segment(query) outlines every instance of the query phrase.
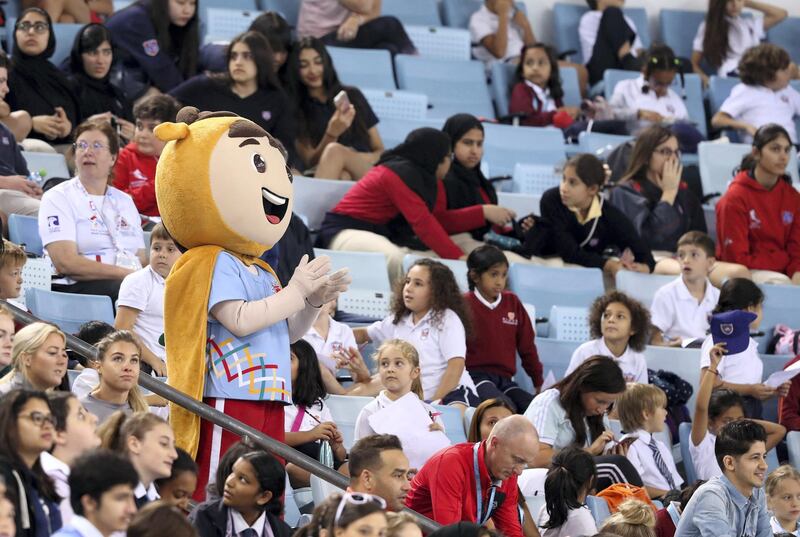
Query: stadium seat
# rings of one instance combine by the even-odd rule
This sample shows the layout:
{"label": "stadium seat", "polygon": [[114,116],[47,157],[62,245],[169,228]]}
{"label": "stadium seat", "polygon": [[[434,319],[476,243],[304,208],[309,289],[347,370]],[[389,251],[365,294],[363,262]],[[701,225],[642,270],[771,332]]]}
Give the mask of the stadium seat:
{"label": "stadium seat", "polygon": [[630,140],[634,140],[633,136],[619,135],[583,131],[579,134],[578,141],[579,142],[577,152],[585,153],[592,153],[597,155],[601,155],[611,151],[618,146]]}
{"label": "stadium seat", "polygon": [[327,180],[299,176],[294,178],[294,199],[293,212],[304,218],[306,225],[313,231],[318,231],[326,212],[331,210],[355,183],[349,181]]}
{"label": "stadium seat", "polygon": [[108,296],[90,295],[57,292],[34,288],[29,288],[26,292],[26,305],[33,315],[43,320],[54,323],[67,333],[75,334],[83,323],[94,320],[103,321],[114,325],[114,312],[111,300]]}
{"label": "stadium seat", "polygon": [[505,207],[514,211],[518,219],[529,214],[539,214],[540,200],[540,196],[519,193],[505,192],[498,192],[498,205]]}
{"label": "stadium seat", "polygon": [[800,328],[800,310],[798,306],[800,302],[800,288],[792,285],[772,285],[764,284],[759,286],[765,294],[763,309],[763,317],[759,329],[766,334],[758,339],[759,343],[759,352],[765,353],[767,345],[772,336],[776,324],[785,324],[793,328]]}
{"label": "stadium seat", "polygon": [[8,220],[8,228],[9,238],[13,243],[24,246],[26,252],[33,253],[39,256],[43,256],[43,245],[38,230],[38,223],[36,217],[14,214],[10,214]]}
{"label": "stadium seat", "polygon": [[655,294],[658,289],[675,280],[676,276],[670,275],[645,274],[633,271],[625,270],[620,270],[616,276],[616,289],[641,302],[645,307],[650,308]]}
{"label": "stadium seat", "polygon": [[44,180],[56,177],[63,178],[70,178],[71,176],[64,155],[57,153],[50,153],[27,151],[22,151],[23,156],[31,173],[37,172],[41,174]]}
{"label": "stadium seat", "polygon": [[354,441],[355,424],[359,413],[374,398],[368,397],[334,395],[330,395],[324,400],[331,413],[332,418],[343,438],[343,444],[348,451],[352,448]]}
{"label": "stadium seat", "polygon": [[426,119],[427,113],[428,99],[426,95],[420,93],[416,93],[397,90],[392,91],[388,90],[366,89],[362,89],[363,93],[373,111],[380,120],[387,118],[391,118],[415,120],[422,120]]}
{"label": "stadium seat", "polygon": [[[680,10],[672,9],[661,9],[659,15],[659,21],[661,40],[675,52],[676,56],[689,59],[692,53],[692,44],[700,24],[702,23],[705,17],[705,12],[699,11]],[[685,71],[691,72],[691,65],[685,65]]]}
{"label": "stadium seat", "polygon": [[436,0],[382,0],[382,6],[381,15],[388,16],[393,16],[399,19],[403,24],[408,25],[441,26],[442,22],[440,18]]}
{"label": "stadium seat", "polygon": [[35,288],[51,291],[52,275],[53,271],[51,261],[44,258],[28,258],[22,270],[22,275],[23,283],[21,289],[21,296],[14,300],[25,305],[25,297],[28,289]]}
{"label": "stadium seat", "polygon": [[467,112],[480,117],[494,118],[494,111],[488,88],[485,81],[485,71],[481,61],[451,61],[406,55],[399,55],[394,58],[399,88],[427,94],[431,105],[429,116],[444,119],[456,113]]}
{"label": "stadium seat", "polygon": [[[490,89],[496,106],[498,117],[504,116],[510,113],[509,109],[511,92],[516,81],[516,72],[517,66],[500,62],[492,63]],[[562,87],[564,91],[564,105],[569,106],[579,106],[582,100],[577,72],[573,67],[559,67],[562,83]]]}
{"label": "stadium seat", "polygon": [[206,8],[207,16],[205,26],[204,43],[209,43],[221,40],[230,41],[236,36],[248,30],[251,23],[262,12],[213,7]]}
{"label": "stadium seat", "polygon": [[544,192],[559,185],[562,175],[556,166],[545,164],[521,164],[517,163],[514,167],[511,184],[510,183],[511,192],[532,195],[536,196],[540,198]]}
{"label": "stadium seat", "polygon": [[[553,8],[553,30],[557,52],[561,53],[571,50],[577,51],[571,55],[571,60],[577,63],[586,63],[582,55],[578,30],[580,19],[588,9],[584,4],[576,4],[554,3]],[[649,48],[651,42],[647,14],[645,8],[624,8],[623,10],[626,16],[630,17],[636,26],[641,41],[645,49]]]}
{"label": "stadium seat", "polygon": [[[440,262],[449,268],[453,273],[460,290],[465,293],[469,290],[466,261],[461,260],[442,259],[438,258],[434,260]],[[407,254],[403,260],[403,268],[404,272],[408,272],[413,263],[419,259],[423,259],[425,257],[414,254]]]}
{"label": "stadium seat", "polygon": [[115,13],[122,10],[123,9],[134,3],[135,0],[113,0],[113,4],[114,12]]}
{"label": "stadium seat", "polygon": [[310,479],[312,494],[312,498],[315,506],[320,505],[332,494],[337,493],[341,494],[344,490],[328,482],[313,474],[311,474]]}
{"label": "stadium seat", "polygon": [[767,31],[767,40],[787,50],[795,63],[800,62],[800,42],[798,42],[798,35],[800,35],[800,18],[796,17],[791,17],[784,20]]}
{"label": "stadium seat", "polygon": [[391,60],[391,56],[387,50],[377,49],[364,49],[333,47],[327,47],[339,79],[343,84],[357,87],[361,89],[370,88],[388,90],[393,90],[397,89],[394,78]]}
{"label": "stadium seat", "polygon": [[261,5],[264,10],[269,11],[276,11],[282,15],[292,27],[296,27],[298,21],[301,2],[294,0],[261,0]]}
{"label": "stadium seat", "polygon": [[601,527],[603,523],[611,514],[607,503],[605,499],[600,497],[590,495],[586,497],[586,504],[589,508],[595,520],[597,527]]}
{"label": "stadium seat", "polygon": [[572,341],[580,343],[587,341],[591,338],[588,323],[588,309],[585,307],[567,307],[554,305],[550,311],[548,337],[563,341]]}
{"label": "stadium seat", "polygon": [[[483,5],[483,0],[444,0],[442,3],[442,13],[445,25],[457,28],[468,28],[470,16]],[[525,3],[519,1],[514,3],[516,8],[527,15],[527,8]]]}
{"label": "stadium seat", "polygon": [[406,25],[405,29],[418,51],[420,56],[450,60],[470,60],[471,54],[470,35],[467,30],[437,26]]}
{"label": "stadium seat", "polygon": [[429,127],[441,129],[444,123],[444,119],[434,119],[430,118],[417,120],[393,118],[381,118],[377,127],[385,148],[389,150],[405,140],[406,136],[413,130],[423,127]]}
{"label": "stadium seat", "polygon": [[345,312],[375,319],[382,319],[389,314],[389,310],[391,295],[391,288],[386,269],[386,258],[382,253],[341,251],[333,250],[315,249],[315,256],[328,255],[331,259],[332,266],[334,271],[344,268],[348,268],[352,281],[348,290],[340,295],[338,302],[338,309]]}
{"label": "stadium seat", "polygon": [[458,408],[451,406],[437,405],[433,405],[436,411],[441,412],[442,421],[443,421],[446,435],[453,445],[466,442],[467,440],[461,412]]}
{"label": "stadium seat", "polygon": [[725,99],[728,97],[734,86],[741,81],[735,77],[721,77],[714,75],[709,78],[708,96],[711,116],[713,116],[720,108]]}
{"label": "stadium seat", "polygon": [[570,361],[573,353],[577,349],[581,342],[571,341],[564,341],[546,337],[539,337],[538,333],[535,341],[540,360],[543,366],[543,375],[546,377],[551,371],[558,381],[563,378]]}
{"label": "stadium seat", "polygon": [[70,369],[67,370],[68,380],[69,386],[72,387],[75,381],[79,375],[80,375],[81,371]]}
{"label": "stadium seat", "polygon": [[463,425],[464,429],[468,434],[471,424],[472,420],[474,416],[476,408],[474,407],[466,407],[463,418]]}
{"label": "stadium seat", "polygon": [[789,462],[794,468],[800,468],[800,431],[789,431],[786,436],[786,442],[788,450]]}
{"label": "stadium seat", "polygon": [[561,130],[556,128],[542,127],[515,127],[507,125],[485,123],[484,158],[493,176],[513,175],[515,163],[528,164],[542,164],[553,165],[562,164],[566,157],[565,146]]}
{"label": "stadium seat", "polygon": [[692,483],[697,480],[697,475],[691,455],[690,451],[691,433],[692,424],[689,422],[684,422],[679,425],[679,431],[680,449],[687,483]]}
{"label": "stadium seat", "polygon": [[687,406],[692,412],[695,407],[696,391],[700,381],[700,349],[688,349],[668,347],[652,346],[647,346],[644,353],[648,368],[655,371],[660,370],[670,371],[676,374],[688,382],[695,388],[694,392],[687,403]]}

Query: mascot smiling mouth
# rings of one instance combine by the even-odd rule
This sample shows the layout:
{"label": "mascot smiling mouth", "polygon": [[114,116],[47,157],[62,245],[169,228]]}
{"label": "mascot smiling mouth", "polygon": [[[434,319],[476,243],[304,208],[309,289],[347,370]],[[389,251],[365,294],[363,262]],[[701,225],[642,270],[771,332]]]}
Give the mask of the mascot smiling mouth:
{"label": "mascot smiling mouth", "polygon": [[267,189],[262,187],[262,204],[266,218],[271,224],[275,225],[280,223],[286,214],[288,206],[288,198],[276,194]]}

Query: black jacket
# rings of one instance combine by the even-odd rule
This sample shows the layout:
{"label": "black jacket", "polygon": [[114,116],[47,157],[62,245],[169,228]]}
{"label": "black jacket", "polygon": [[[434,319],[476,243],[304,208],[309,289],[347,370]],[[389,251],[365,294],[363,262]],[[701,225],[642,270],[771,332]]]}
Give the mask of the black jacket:
{"label": "black jacket", "polygon": [[[199,537],[225,537],[228,523],[228,514],[229,508],[223,505],[223,499],[218,499],[205,502],[197,506],[189,515],[189,520],[197,530]],[[272,530],[275,537],[291,537],[292,533],[292,529],[284,522],[272,514],[267,513],[267,520]]]}

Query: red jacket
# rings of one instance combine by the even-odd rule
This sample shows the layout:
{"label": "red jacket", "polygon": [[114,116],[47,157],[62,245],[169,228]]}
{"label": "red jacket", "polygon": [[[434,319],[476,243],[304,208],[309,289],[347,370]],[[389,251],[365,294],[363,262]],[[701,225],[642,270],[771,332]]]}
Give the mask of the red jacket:
{"label": "red jacket", "polygon": [[[526,126],[548,126],[553,124],[554,118],[557,111],[546,112],[542,111],[543,103],[537,98],[533,89],[523,82],[518,82],[513,86],[509,107],[509,114],[522,113],[527,113],[528,116],[520,120],[520,124]],[[555,101],[557,107],[563,106],[563,102],[559,99]],[[534,101],[535,99],[536,107],[534,107]]]}
{"label": "red jacket", "polygon": [[131,195],[139,213],[149,216],[160,216],[156,200],[155,189],[155,174],[158,157],[140,153],[135,143],[131,142],[120,151],[114,170],[114,179],[113,186]]}
{"label": "red jacket", "polygon": [[790,277],[800,269],[800,194],[787,181],[779,180],[771,191],[763,187],[748,172],[744,171],[739,173],[716,206],[717,230],[718,237],[717,258],[722,261],[742,264],[751,269],[769,270],[786,274]]}
{"label": "red jacket", "polygon": [[401,213],[420,240],[442,258],[457,259],[465,253],[450,239],[449,235],[469,231],[485,225],[482,206],[478,205],[460,209],[448,210],[446,196],[442,182],[438,181],[438,193],[433,212],[429,210],[423,199],[412,190],[389,168],[380,165],[373,168],[354,185],[333,209],[334,213],[345,215],[374,224],[385,225]]}
{"label": "red jacket", "polygon": [[[790,388],[787,396],[780,399],[779,414],[778,420],[780,424],[786,427],[787,431],[800,431],[800,376],[795,376],[791,381]],[[800,360],[800,354],[786,363],[783,369]]]}
{"label": "red jacket", "polygon": [[[476,490],[473,449],[474,443],[462,443],[444,449],[433,455],[416,475],[411,484],[411,490],[406,499],[406,506],[444,525],[454,524],[460,521],[477,522]],[[523,537],[517,505],[518,497],[517,475],[513,475],[500,484],[497,493],[506,495],[502,502],[493,513],[492,520],[499,531],[506,537]],[[486,445],[484,441],[478,451],[478,472],[480,477],[482,496],[482,505],[486,506],[491,480],[484,460]]]}

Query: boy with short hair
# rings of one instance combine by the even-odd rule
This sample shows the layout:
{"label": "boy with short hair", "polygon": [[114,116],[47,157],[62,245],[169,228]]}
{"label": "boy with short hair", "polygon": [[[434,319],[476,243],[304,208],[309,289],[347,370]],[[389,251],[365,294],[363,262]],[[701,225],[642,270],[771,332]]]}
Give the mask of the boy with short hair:
{"label": "boy with short hair", "polygon": [[78,458],[72,466],[69,478],[70,494],[70,503],[75,514],[70,523],[54,533],[54,537],[94,537],[98,535],[108,537],[117,532],[124,533],[136,511],[136,505],[134,499],[134,489],[139,481],[137,473],[131,462],[127,458],[108,450],[96,450]]}
{"label": "boy with short hair", "polygon": [[715,264],[715,243],[707,234],[699,231],[691,231],[684,234],[677,243],[677,258],[681,266],[681,275],[672,282],[660,288],[655,294],[651,308],[651,322],[653,326],[651,344],[657,345],[680,346],[683,339],[699,339],[705,337],[709,328],[709,315],[717,304],[720,292],[711,283],[708,276]]}
{"label": "boy with short hair", "polygon": [[180,256],[181,252],[163,224],[159,223],[152,229],[150,247],[150,261],[149,265],[125,277],[120,287],[115,325],[118,330],[126,329],[134,331],[141,339],[144,345],[142,349],[142,360],[151,367],[157,376],[166,376],[166,350],[160,341],[164,330],[163,303],[165,280],[174,264]]}
{"label": "boy with short hair", "polygon": [[667,399],[665,393],[657,386],[646,384],[634,384],[629,386],[618,401],[616,406],[623,429],[628,433],[625,437],[636,438],[629,446],[627,456],[641,477],[648,495],[653,499],[662,498],[668,491],[680,489],[683,481],[678,472],[669,447],[654,437],[654,433],[663,432],[665,424]]}
{"label": "boy with short hair", "polygon": [[766,431],[761,425],[751,420],[743,419],[724,425],[716,439],[715,452],[717,462],[722,471],[722,476],[712,478],[698,489],[685,508],[675,533],[675,537],[737,537],[741,536],[760,537],[772,537],[769,513],[766,506],[765,494],[762,488],[767,474],[766,451]]}
{"label": "boy with short hair", "polygon": [[20,246],[7,240],[3,239],[3,250],[0,254],[0,299],[13,301],[16,305],[15,301],[20,295],[23,282],[22,271],[27,259],[24,249]]}
{"label": "boy with short hair", "polygon": [[177,101],[169,95],[160,94],[146,98],[137,104],[133,110],[135,122],[134,139],[120,151],[114,170],[114,186],[131,195],[140,214],[148,216],[159,216],[155,193],[155,174],[157,162],[165,143],[154,136],[153,129],[162,122],[174,122],[179,108]]}

